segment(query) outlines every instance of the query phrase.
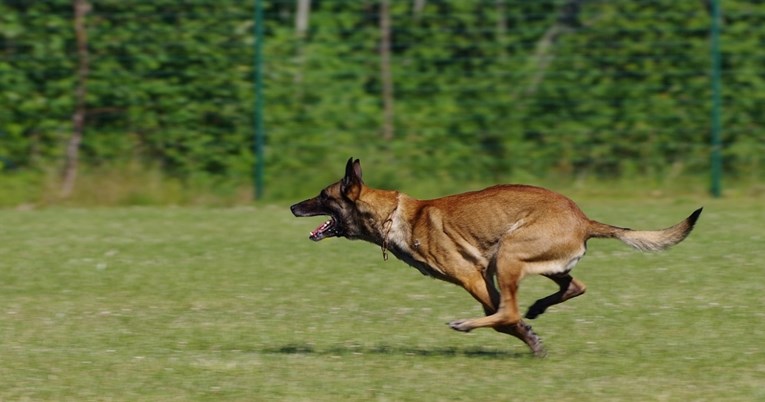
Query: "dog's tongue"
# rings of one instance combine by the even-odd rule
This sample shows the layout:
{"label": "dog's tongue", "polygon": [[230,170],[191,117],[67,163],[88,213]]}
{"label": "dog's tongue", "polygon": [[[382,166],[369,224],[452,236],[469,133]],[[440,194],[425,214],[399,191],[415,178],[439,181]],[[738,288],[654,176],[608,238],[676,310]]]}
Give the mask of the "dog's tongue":
{"label": "dog's tongue", "polygon": [[332,220],[330,219],[323,223],[319,226],[313,231],[309,233],[309,239],[316,241],[322,240],[325,236],[324,234],[327,229],[331,226]]}

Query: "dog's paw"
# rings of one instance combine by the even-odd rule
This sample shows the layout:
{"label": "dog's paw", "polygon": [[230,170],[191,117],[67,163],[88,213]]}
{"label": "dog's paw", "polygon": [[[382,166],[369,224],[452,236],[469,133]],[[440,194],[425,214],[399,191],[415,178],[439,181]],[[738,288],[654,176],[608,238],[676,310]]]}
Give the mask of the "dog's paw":
{"label": "dog's paw", "polygon": [[448,323],[449,327],[455,330],[462,332],[470,332],[473,328],[469,324],[470,320],[466,319],[461,319],[463,320],[455,320]]}
{"label": "dog's paw", "polygon": [[541,346],[540,346],[533,349],[532,350],[533,356],[536,358],[545,359],[548,355],[548,354],[545,348]]}

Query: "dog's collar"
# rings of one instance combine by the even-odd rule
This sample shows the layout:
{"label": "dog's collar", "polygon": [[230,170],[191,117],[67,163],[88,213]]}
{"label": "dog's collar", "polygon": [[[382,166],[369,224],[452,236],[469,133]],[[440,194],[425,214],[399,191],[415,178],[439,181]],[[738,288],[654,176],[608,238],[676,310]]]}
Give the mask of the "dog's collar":
{"label": "dog's collar", "polygon": [[383,223],[382,228],[382,240],[381,249],[384,261],[387,261],[388,257],[388,239],[393,223],[393,216],[396,212],[400,203],[400,193],[396,198],[396,205],[390,213],[387,218]]}

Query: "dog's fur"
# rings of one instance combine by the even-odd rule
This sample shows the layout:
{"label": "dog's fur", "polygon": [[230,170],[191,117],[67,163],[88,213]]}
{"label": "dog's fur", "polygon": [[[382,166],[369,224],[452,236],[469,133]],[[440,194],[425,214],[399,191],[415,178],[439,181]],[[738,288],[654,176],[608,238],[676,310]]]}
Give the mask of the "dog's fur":
{"label": "dog's fur", "polygon": [[309,234],[314,242],[331,236],[365,240],[381,246],[385,257],[388,250],[400,259],[418,269],[421,273],[462,286],[481,303],[486,314],[484,317],[456,320],[449,323],[450,328],[465,332],[485,326],[514,336],[525,342],[536,355],[544,355],[544,349],[538,337],[521,318],[517,299],[519,282],[528,274],[538,274],[549,278],[559,285],[559,291],[535,302],[527,311],[525,318],[534,319],[549,307],[585,293],[585,285],[571,276],[570,272],[585,253],[587,240],[591,238],[615,238],[641,251],[659,251],[679,243],[690,233],[701,212],[701,207],[683,221],[667,229],[655,231],[638,231],[604,224],[588,219],[572,200],[544,188],[522,185],[498,185],[481,190],[430,200],[417,200],[397,191],[377,190],[363,184],[360,162],[352,158],[347,161],[345,176],[339,181],[323,189],[318,196],[293,205],[290,209],[295,216],[329,215],[330,219]]}

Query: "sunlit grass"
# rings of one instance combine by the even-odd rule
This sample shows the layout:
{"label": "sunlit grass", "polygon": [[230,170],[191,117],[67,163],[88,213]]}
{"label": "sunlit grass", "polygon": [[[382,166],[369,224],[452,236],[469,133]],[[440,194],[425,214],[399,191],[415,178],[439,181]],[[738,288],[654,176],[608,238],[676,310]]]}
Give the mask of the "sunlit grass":
{"label": "sunlit grass", "polygon": [[[306,235],[322,218],[293,219],[285,206],[228,209],[160,208],[0,210],[0,400],[470,400],[761,400],[765,398],[765,286],[763,280],[765,206],[756,199],[711,200],[688,197],[681,199],[584,199],[579,202],[592,218],[633,228],[659,228],[674,224],[700,205],[706,206],[695,232],[682,244],[663,254],[640,254],[615,241],[593,240],[574,274],[588,285],[588,294],[551,309],[532,323],[548,347],[548,359],[533,359],[520,341],[485,329],[463,334],[449,330],[445,322],[482,313],[468,294],[454,286],[428,279],[395,259],[384,262],[377,246],[332,238],[315,244]],[[555,289],[551,281],[529,277],[520,288],[523,307]]]}

